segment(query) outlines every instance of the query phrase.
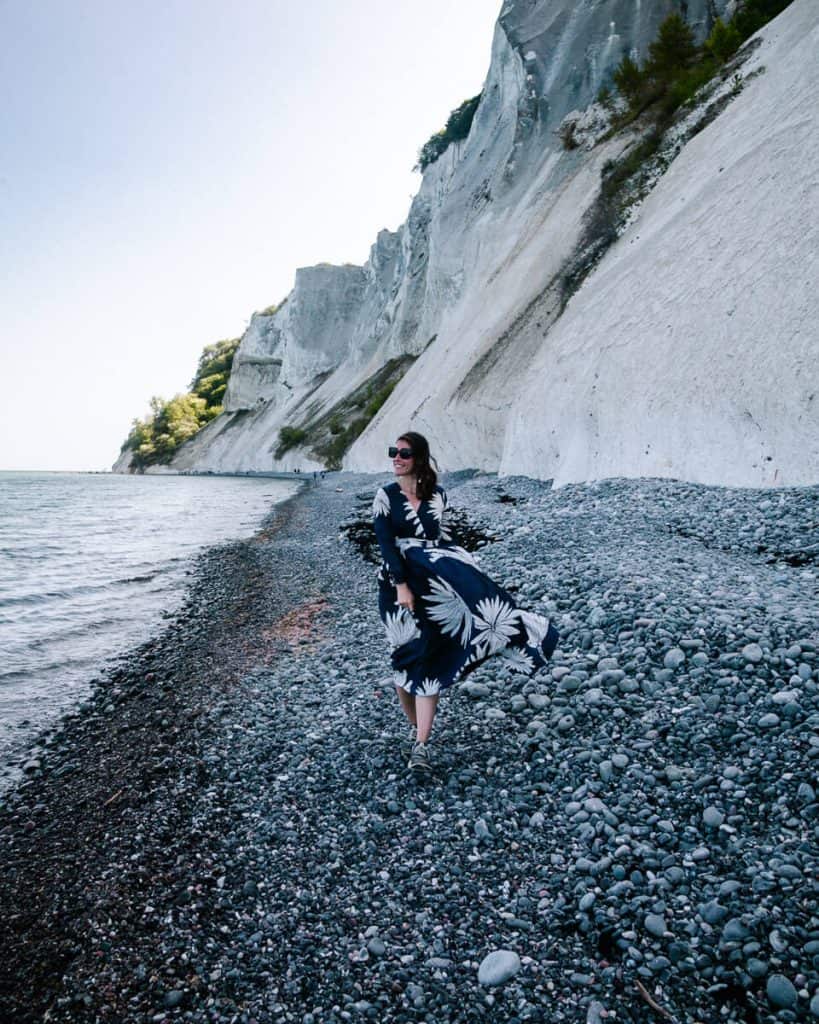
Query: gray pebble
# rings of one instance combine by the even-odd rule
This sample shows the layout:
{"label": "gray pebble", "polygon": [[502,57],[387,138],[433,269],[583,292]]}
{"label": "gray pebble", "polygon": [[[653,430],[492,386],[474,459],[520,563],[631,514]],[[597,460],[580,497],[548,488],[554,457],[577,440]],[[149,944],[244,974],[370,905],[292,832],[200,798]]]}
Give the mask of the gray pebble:
{"label": "gray pebble", "polygon": [[717,901],[713,900],[700,908],[700,913],[704,921],[710,925],[715,926],[721,923],[727,916],[729,912],[727,908],[721,905]]}
{"label": "gray pebble", "polygon": [[604,1024],[604,1014],[607,1012],[605,1006],[597,1000],[592,1000],[588,1006],[586,1018],[586,1024]]}
{"label": "gray pebble", "polygon": [[772,712],[764,715],[760,718],[758,724],[760,728],[765,729],[774,728],[780,724],[780,719],[778,715]]}
{"label": "gray pebble", "polygon": [[750,932],[748,928],[744,926],[740,919],[734,918],[725,923],[722,933],[722,940],[725,942],[738,942],[743,941],[750,936]]}
{"label": "gray pebble", "polygon": [[503,984],[519,972],[521,968],[521,960],[516,952],[504,949],[500,949],[488,954],[482,961],[479,967],[478,974],[479,984],[488,987],[495,987]]}
{"label": "gray pebble", "polygon": [[768,999],[772,1005],[778,1008],[787,1009],[794,1007],[798,1001],[798,993],[792,982],[782,974],[773,974],[767,979],[766,992]]}
{"label": "gray pebble", "polygon": [[677,646],[669,650],[665,655],[663,663],[666,669],[676,670],[685,662],[686,658],[685,652]]}
{"label": "gray pebble", "polygon": [[715,806],[711,805],[704,810],[702,816],[703,823],[710,828],[717,828],[722,825],[725,819],[725,815]]}
{"label": "gray pebble", "polygon": [[746,963],[746,968],[751,977],[757,979],[763,977],[767,974],[769,967],[768,962],[751,956]]}
{"label": "gray pebble", "polygon": [[478,818],[474,824],[474,835],[480,840],[482,840],[490,838],[491,834],[486,822],[483,818]]}
{"label": "gray pebble", "polygon": [[742,648],[742,656],[748,663],[756,664],[762,661],[764,657],[764,652],[758,643],[750,643]]}

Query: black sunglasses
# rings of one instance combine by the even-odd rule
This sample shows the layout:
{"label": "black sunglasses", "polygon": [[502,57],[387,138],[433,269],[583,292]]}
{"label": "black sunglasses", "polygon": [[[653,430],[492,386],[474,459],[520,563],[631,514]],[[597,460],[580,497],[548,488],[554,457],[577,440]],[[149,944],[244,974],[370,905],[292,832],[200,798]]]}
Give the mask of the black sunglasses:
{"label": "black sunglasses", "polygon": [[414,454],[412,448],[398,448],[394,446],[390,446],[388,449],[388,454],[389,458],[394,459],[397,455],[403,460],[407,460],[413,457]]}

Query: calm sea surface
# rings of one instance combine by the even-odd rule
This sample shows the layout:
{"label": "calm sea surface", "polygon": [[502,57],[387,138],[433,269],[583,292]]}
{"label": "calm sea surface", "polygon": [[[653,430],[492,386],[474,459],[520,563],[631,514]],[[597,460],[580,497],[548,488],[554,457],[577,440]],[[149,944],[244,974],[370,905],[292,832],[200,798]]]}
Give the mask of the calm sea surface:
{"label": "calm sea surface", "polygon": [[164,614],[180,606],[192,557],[205,546],[252,535],[273,506],[293,494],[296,482],[271,478],[101,475],[89,474],[0,472],[0,783],[16,775],[15,765],[36,731],[87,695],[90,681],[112,659],[155,632]]}

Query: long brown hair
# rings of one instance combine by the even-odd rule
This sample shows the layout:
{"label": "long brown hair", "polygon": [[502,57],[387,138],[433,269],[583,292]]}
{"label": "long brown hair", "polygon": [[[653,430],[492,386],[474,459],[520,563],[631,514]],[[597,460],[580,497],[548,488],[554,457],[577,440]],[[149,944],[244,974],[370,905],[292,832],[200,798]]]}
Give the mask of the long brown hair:
{"label": "long brown hair", "polygon": [[411,431],[399,435],[399,440],[407,441],[413,452],[414,464],[414,471],[417,477],[417,496],[423,500],[428,500],[433,496],[437,482],[437,474],[432,464],[437,468],[437,461],[431,456],[428,442],[424,436],[416,432]]}

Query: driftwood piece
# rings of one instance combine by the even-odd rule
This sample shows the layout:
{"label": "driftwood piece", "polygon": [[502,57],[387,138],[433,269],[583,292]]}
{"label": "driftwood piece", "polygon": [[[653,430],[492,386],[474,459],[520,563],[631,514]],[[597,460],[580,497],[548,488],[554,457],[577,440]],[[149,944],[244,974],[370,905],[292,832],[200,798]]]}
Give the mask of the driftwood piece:
{"label": "driftwood piece", "polygon": [[676,1024],[676,1020],[671,1013],[659,1004],[651,995],[638,979],[634,981],[642,997],[647,1003],[654,1010],[667,1020]]}

